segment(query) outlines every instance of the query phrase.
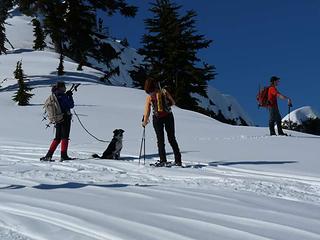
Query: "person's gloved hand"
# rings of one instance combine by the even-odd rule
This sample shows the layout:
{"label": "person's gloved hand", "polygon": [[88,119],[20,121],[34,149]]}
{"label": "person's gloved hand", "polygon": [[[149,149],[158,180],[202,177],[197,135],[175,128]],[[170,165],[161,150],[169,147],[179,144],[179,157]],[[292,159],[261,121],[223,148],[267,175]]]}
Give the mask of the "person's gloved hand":
{"label": "person's gloved hand", "polygon": [[72,96],[73,94],[73,92],[69,90],[66,92],[67,97],[68,96]]}
{"label": "person's gloved hand", "polygon": [[143,121],[142,123],[142,127],[146,127],[149,122],[148,119],[147,121]]}

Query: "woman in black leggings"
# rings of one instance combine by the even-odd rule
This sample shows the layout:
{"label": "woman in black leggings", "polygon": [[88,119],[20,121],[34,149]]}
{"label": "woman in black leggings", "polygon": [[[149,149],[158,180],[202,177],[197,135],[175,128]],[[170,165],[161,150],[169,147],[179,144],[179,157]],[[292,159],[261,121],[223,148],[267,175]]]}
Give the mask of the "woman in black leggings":
{"label": "woman in black leggings", "polygon": [[157,81],[152,78],[148,78],[145,83],[144,89],[148,95],[146,99],[144,117],[142,124],[144,128],[149,122],[149,118],[151,110],[151,105],[153,110],[153,125],[157,138],[158,149],[160,160],[156,164],[156,166],[165,166],[167,162],[165,146],[164,129],[165,129],[167,134],[168,140],[173,150],[175,159],[175,165],[180,166],[182,165],[181,159],[181,155],[178,144],[175,137],[175,130],[174,117],[171,111],[171,106],[175,105],[175,101],[169,93],[169,92],[164,89],[159,89]]}

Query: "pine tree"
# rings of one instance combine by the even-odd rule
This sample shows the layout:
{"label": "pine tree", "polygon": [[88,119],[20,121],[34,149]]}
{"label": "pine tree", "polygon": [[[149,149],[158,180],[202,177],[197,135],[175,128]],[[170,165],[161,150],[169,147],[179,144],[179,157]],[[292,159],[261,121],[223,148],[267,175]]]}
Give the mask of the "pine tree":
{"label": "pine tree", "polygon": [[98,20],[98,31],[99,33],[103,33],[103,20],[104,19],[100,18]]}
{"label": "pine tree", "polygon": [[34,28],[34,37],[35,37],[33,49],[36,50],[44,50],[44,49],[46,46],[45,40],[45,36],[41,26],[41,24],[37,19],[33,19],[32,21]]}
{"label": "pine tree", "polygon": [[96,22],[95,13],[91,11],[91,7],[83,4],[82,1],[67,0],[65,1],[66,7],[66,13],[65,17],[66,25],[66,33],[68,45],[68,53],[71,58],[80,63],[78,67],[78,71],[82,69],[82,65],[87,61],[87,55],[89,51],[94,45],[94,40],[92,37],[92,28],[96,26]]}
{"label": "pine tree", "polygon": [[6,38],[5,29],[4,22],[1,16],[2,16],[2,14],[0,11],[0,55],[5,54],[6,54],[7,48],[5,46]]}
{"label": "pine tree", "polygon": [[36,4],[37,6],[37,0],[20,0],[16,1],[19,6],[19,8],[23,14],[29,15],[31,16],[34,12],[37,7]]}
{"label": "pine tree", "polygon": [[130,71],[129,72],[130,76],[133,81],[133,85],[136,89],[137,88],[143,89],[144,85],[145,82],[148,77],[148,66],[142,64],[138,66],[134,66],[134,69]]}
{"label": "pine tree", "polygon": [[208,81],[213,79],[215,75],[214,71],[215,67],[205,63],[200,64],[201,60],[197,56],[197,52],[201,49],[208,48],[212,41],[205,39],[203,35],[198,35],[195,26],[195,22],[194,18],[198,15],[193,11],[188,11],[184,16],[179,16],[181,6],[175,4],[170,0],[157,0],[151,6],[150,10],[155,17],[144,20],[148,33],[144,35],[142,40],[143,48],[138,52],[145,56],[145,61],[149,64],[148,71],[148,75],[153,77],[159,80],[162,86],[167,86],[174,95],[178,106],[186,109],[195,110],[199,110],[197,99],[192,94],[198,94],[207,98],[207,89]]}
{"label": "pine tree", "polygon": [[20,0],[21,6],[26,11],[32,11],[35,13],[41,13],[44,17],[44,22],[45,33],[50,35],[53,42],[58,53],[62,53],[67,56],[80,63],[77,69],[81,69],[83,65],[87,63],[87,57],[97,50],[101,44],[100,38],[106,38],[99,31],[97,28],[98,24],[98,19],[96,19],[96,11],[100,10],[112,15],[117,12],[127,17],[131,17],[135,16],[137,9],[135,6],[128,5],[125,0],[63,0]]}
{"label": "pine tree", "polygon": [[[57,52],[63,54],[65,49],[65,44],[67,40],[66,31],[65,10],[66,12],[65,7],[63,3],[59,0],[44,0],[41,4],[39,3],[38,8],[35,8],[35,10],[38,10],[43,13],[44,17],[44,24],[45,34],[49,34],[51,38]],[[39,1],[36,2],[42,2],[38,0]]]}
{"label": "pine tree", "polygon": [[5,22],[8,16],[8,11],[12,8],[13,4],[11,0],[2,0],[0,6],[0,55],[2,54],[6,54],[7,49],[5,46],[5,44],[7,41],[5,25]]}
{"label": "pine tree", "polygon": [[61,76],[65,74],[64,69],[64,64],[63,66],[64,61],[64,57],[62,53],[60,55],[58,69],[57,67],[57,72],[58,76]]}
{"label": "pine tree", "polygon": [[125,39],[121,40],[120,44],[121,42],[121,46],[122,45],[125,47],[129,47],[129,43],[127,38],[123,38]]}
{"label": "pine tree", "polygon": [[34,94],[28,93],[33,89],[29,87],[28,87],[26,83],[25,82],[26,78],[23,72],[22,65],[22,61],[18,61],[14,73],[14,77],[17,79],[18,83],[18,90],[13,97],[13,101],[17,102],[19,106],[24,106],[28,105],[30,100]]}

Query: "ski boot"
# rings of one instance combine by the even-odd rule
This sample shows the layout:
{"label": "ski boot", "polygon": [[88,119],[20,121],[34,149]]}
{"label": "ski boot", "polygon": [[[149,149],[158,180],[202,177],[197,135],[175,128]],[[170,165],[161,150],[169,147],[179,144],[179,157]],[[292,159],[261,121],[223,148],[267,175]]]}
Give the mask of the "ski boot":
{"label": "ski boot", "polygon": [[41,157],[40,160],[41,161],[47,161],[51,162],[55,160],[52,160],[52,156],[43,156],[45,157]]}
{"label": "ski boot", "polygon": [[61,153],[60,163],[61,162],[62,162],[66,160],[73,160],[76,158],[72,158],[67,155],[67,153]]}
{"label": "ski boot", "polygon": [[48,151],[48,152],[45,156],[40,158],[40,161],[49,161],[50,162],[55,160],[52,160],[52,155],[54,154],[50,151]]}

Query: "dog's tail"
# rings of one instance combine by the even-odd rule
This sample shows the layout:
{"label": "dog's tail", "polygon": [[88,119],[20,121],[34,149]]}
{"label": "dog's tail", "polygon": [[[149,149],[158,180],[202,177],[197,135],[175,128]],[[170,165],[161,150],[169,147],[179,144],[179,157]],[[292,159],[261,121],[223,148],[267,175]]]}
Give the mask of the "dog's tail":
{"label": "dog's tail", "polygon": [[101,160],[101,157],[97,154],[93,154],[92,157],[95,158],[100,158]]}

